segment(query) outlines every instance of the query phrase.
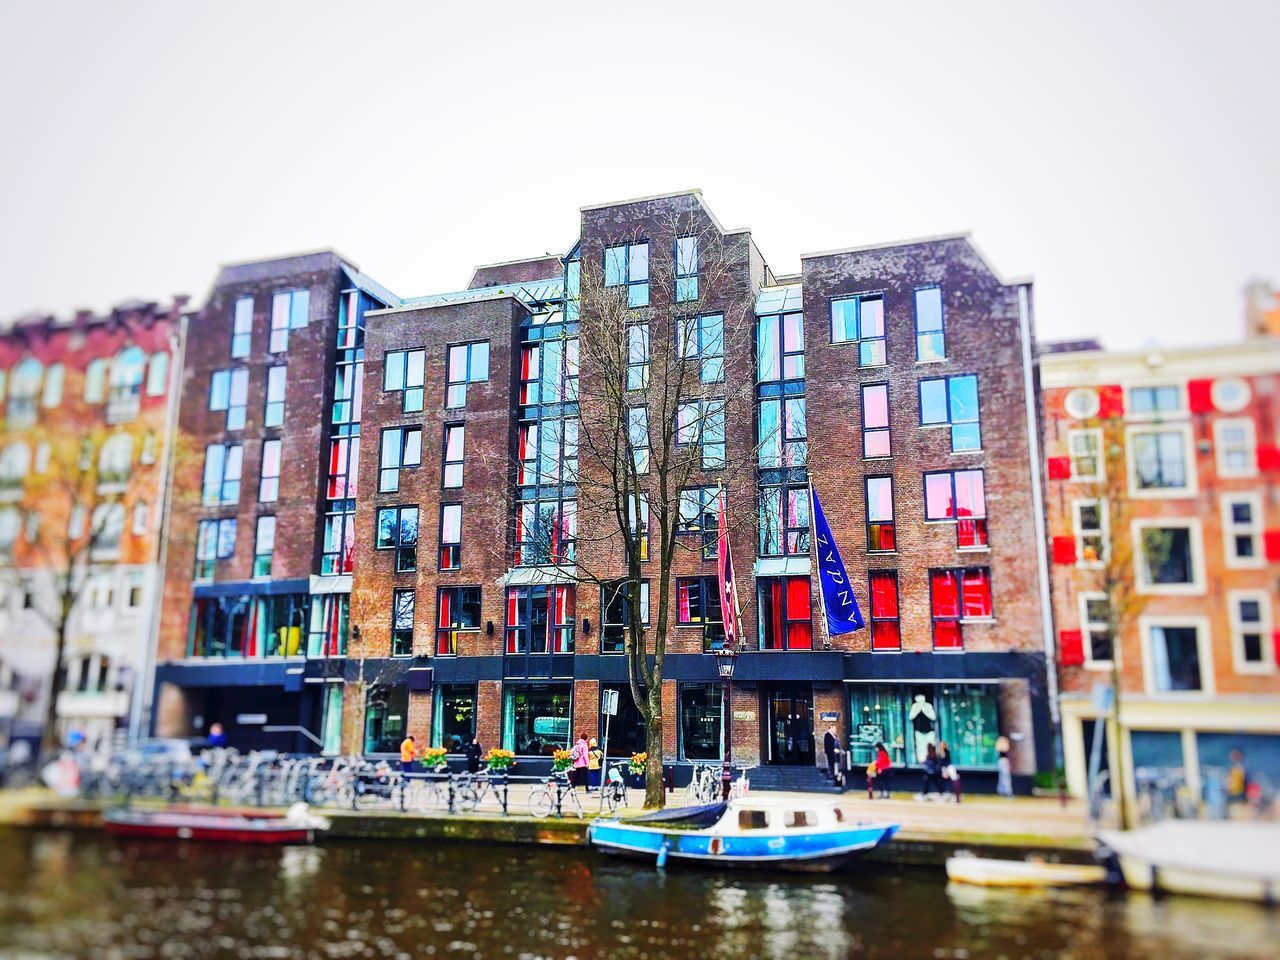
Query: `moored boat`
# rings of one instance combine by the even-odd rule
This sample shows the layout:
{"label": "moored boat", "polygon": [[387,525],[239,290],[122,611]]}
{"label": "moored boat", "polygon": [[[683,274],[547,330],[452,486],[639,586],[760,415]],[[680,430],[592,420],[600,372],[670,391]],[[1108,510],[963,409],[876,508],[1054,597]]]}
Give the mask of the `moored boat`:
{"label": "moored boat", "polygon": [[285,816],[269,813],[221,810],[216,808],[189,808],[170,810],[117,809],[105,811],[102,815],[104,830],[112,835],[143,838],[261,844],[301,844],[313,842],[317,834],[328,830],[329,820],[311,814],[303,803],[290,809]]}
{"label": "moored boat", "polygon": [[1107,871],[1101,865],[1052,863],[1034,859],[1020,860],[993,859],[966,855],[956,855],[947,859],[946,868],[948,880],[982,886],[1035,888],[1106,883]]}
{"label": "moored boat", "polygon": [[1131,831],[1098,831],[1102,856],[1115,855],[1127,886],[1134,889],[1248,900],[1274,904],[1280,901],[1280,823],[1262,823],[1251,821],[1218,821],[1170,820]]}
{"label": "moored boat", "polygon": [[660,813],[657,817],[642,817],[627,821],[600,820],[590,825],[590,844],[606,853],[654,859],[660,866],[671,860],[718,867],[763,868],[822,873],[836,869],[891,838],[898,828],[898,824],[849,822],[834,801],[820,798],[790,799],[747,797],[716,805]]}

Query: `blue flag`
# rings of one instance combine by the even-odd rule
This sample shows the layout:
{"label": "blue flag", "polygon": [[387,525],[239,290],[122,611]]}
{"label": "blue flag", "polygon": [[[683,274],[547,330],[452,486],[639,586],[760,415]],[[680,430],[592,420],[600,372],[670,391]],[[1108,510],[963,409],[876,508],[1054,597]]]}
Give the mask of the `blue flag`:
{"label": "blue flag", "polygon": [[816,492],[811,485],[812,507],[812,519],[824,612],[826,620],[828,635],[838,635],[862,629],[865,625],[843,562],[818,499]]}

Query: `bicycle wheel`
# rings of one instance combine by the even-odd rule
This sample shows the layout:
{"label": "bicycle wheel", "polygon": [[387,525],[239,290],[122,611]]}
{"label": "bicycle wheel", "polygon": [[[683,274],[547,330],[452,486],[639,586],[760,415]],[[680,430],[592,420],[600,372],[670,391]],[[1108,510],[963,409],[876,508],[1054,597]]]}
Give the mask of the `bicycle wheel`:
{"label": "bicycle wheel", "polygon": [[540,819],[545,818],[550,815],[555,805],[554,792],[550,783],[542,786],[535,788],[530,797],[529,805],[531,814]]}

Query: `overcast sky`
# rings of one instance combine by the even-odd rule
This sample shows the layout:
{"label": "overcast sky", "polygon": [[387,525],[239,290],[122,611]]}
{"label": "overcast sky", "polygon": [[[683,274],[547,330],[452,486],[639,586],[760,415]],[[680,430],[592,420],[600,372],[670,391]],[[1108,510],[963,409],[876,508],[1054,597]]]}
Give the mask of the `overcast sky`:
{"label": "overcast sky", "polygon": [[1087,2],[733,3],[493,3],[27,3],[0,8],[0,319],[186,292],[202,301],[220,263],[333,246],[402,297],[464,287],[473,265],[568,249],[581,205],[699,186],[723,224],[749,227],[776,272],[795,271],[801,253],[967,229],[1005,276],[1034,275],[1040,334],[1052,338],[1101,334],[1111,346],[1235,339],[1241,327],[1243,283],[1253,275],[1280,281],[1280,80],[1275,67],[1280,3]]}

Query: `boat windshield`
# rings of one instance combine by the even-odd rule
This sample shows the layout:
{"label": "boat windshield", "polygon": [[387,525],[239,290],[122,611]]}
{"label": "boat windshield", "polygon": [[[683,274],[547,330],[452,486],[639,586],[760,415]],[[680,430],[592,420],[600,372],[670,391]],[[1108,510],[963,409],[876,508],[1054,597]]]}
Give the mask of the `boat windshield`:
{"label": "boat windshield", "polygon": [[814,826],[818,825],[818,816],[815,811],[807,810],[789,810],[785,812],[784,822],[786,827],[791,828]]}
{"label": "boat windshield", "polygon": [[759,810],[745,809],[739,811],[739,821],[738,825],[740,830],[754,830],[767,829],[768,825],[768,816],[765,810]]}
{"label": "boat windshield", "polygon": [[835,818],[837,822],[843,822],[845,818],[843,810],[836,806],[835,811]]}

